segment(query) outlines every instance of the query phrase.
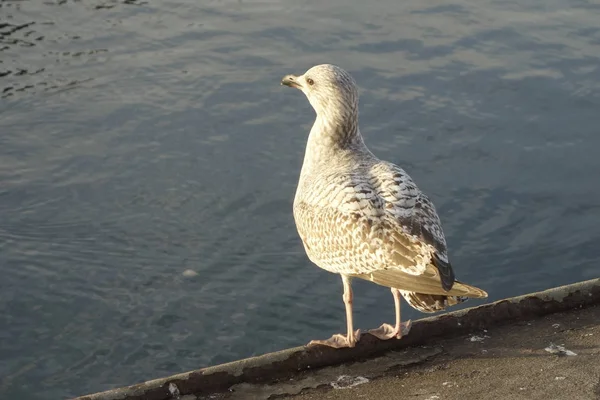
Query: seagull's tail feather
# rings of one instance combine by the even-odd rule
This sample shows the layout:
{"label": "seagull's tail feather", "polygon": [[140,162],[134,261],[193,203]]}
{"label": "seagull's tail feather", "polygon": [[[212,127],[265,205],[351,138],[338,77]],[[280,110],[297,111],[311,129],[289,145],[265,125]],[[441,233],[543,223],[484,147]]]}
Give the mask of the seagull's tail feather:
{"label": "seagull's tail feather", "polygon": [[357,277],[371,281],[380,285],[398,289],[409,305],[422,312],[431,313],[444,310],[448,307],[464,302],[469,298],[487,298],[487,293],[479,288],[457,281],[454,282],[450,290],[445,290],[442,285],[441,279],[436,269],[428,268],[422,275],[412,275],[398,269],[389,269],[376,271],[366,274],[355,275]]}
{"label": "seagull's tail feather", "polygon": [[405,272],[399,269],[388,269],[375,271],[365,274],[357,274],[353,276],[363,279],[368,280],[380,285],[405,291],[421,294],[462,297],[475,298],[485,298],[488,296],[486,292],[476,287],[463,283],[459,281],[455,281],[450,290],[445,290],[442,286],[439,273],[435,267],[427,269],[422,275],[413,275]]}
{"label": "seagull's tail feather", "polygon": [[422,312],[428,313],[432,313],[444,310],[448,307],[461,303],[467,300],[467,297],[457,296],[431,295],[400,290],[400,292],[409,305]]}

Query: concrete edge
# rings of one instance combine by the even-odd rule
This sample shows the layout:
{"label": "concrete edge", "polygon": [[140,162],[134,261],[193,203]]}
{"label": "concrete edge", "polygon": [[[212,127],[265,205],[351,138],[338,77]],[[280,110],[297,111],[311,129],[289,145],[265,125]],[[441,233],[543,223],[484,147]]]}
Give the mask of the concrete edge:
{"label": "concrete edge", "polygon": [[524,320],[553,313],[600,304],[600,278],[558,287],[539,292],[502,300],[433,317],[421,319],[414,322],[409,334],[400,340],[381,341],[370,335],[364,335],[354,349],[333,349],[321,346],[309,348],[303,346],[183,373],[130,386],[79,397],[73,400],[166,400],[176,398],[178,394],[206,394],[227,391],[231,386],[241,383],[267,383],[291,377],[303,370],[335,365],[367,358],[392,350],[397,350],[411,346],[421,345],[441,336],[450,337],[512,321]]}

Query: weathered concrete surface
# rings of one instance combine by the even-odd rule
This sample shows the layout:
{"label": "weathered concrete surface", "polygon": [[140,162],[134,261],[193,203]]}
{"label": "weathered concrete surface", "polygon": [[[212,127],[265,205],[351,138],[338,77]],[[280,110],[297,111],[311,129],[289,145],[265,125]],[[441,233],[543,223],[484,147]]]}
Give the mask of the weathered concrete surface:
{"label": "weathered concrete surface", "polygon": [[[338,350],[320,346],[311,348],[300,347],[155,380],[128,387],[81,397],[77,400],[163,400],[176,398],[177,394],[183,395],[210,396],[201,398],[222,398],[236,394],[245,399],[260,398],[255,385],[287,382],[291,379],[297,380],[308,371],[337,364],[342,371],[348,363],[367,359],[390,351],[413,347],[409,364],[418,363],[435,355],[420,352],[416,346],[434,343],[471,332],[496,327],[511,322],[528,320],[553,313],[557,313],[600,304],[600,278],[588,281],[504,300],[474,308],[416,321],[409,334],[401,340],[380,341],[369,335],[364,335],[355,348]],[[407,366],[406,358],[390,353],[387,357],[388,367]],[[285,389],[278,392],[282,396],[290,392]]]}
{"label": "weathered concrete surface", "polygon": [[[436,343],[434,348],[421,348],[391,353],[386,356],[336,369],[329,367],[305,375],[295,382],[277,385],[238,385],[235,392],[218,398],[223,400],[246,399],[264,399],[275,398],[270,394],[297,393],[301,394],[276,397],[294,400],[371,400],[394,399],[438,400],[493,399],[530,400],[573,400],[600,399],[600,305],[576,311],[554,314],[525,322],[497,327],[451,339],[444,339]],[[577,355],[553,354],[546,350],[552,344],[561,346]],[[340,390],[334,388],[340,375],[346,375],[343,381],[356,386]],[[390,366],[390,358],[411,360],[413,365],[403,366]],[[373,367],[379,364],[389,367],[385,372]]]}

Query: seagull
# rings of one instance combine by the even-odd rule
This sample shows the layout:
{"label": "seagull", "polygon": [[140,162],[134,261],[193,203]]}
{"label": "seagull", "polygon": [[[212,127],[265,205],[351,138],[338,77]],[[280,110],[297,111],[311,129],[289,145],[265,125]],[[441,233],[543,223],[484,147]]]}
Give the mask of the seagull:
{"label": "seagull", "polygon": [[337,334],[326,340],[312,340],[308,346],[322,345],[338,348],[354,347],[360,338],[360,330],[353,330],[353,305],[352,278],[359,278],[390,288],[394,297],[396,325],[384,324],[367,332],[382,340],[399,339],[409,331],[411,321],[401,322],[400,301],[401,296],[415,309],[428,313],[440,311],[471,298],[485,298],[488,294],[479,288],[457,281],[448,258],[446,242],[435,207],[404,170],[391,162],[380,160],[365,145],[358,123],[358,91],[356,83],[349,73],[335,65],[323,64],[312,67],[301,76],[286,75],[280,84],[302,90],[316,113],[316,118],[308,137],[303,163],[293,205],[294,220],[308,258],[321,269],[341,275],[347,325],[347,335]]}

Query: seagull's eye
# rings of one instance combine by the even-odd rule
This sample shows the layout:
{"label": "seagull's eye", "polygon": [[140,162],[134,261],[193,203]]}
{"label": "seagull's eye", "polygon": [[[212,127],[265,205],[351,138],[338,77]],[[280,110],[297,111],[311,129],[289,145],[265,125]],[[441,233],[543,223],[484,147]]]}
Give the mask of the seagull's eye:
{"label": "seagull's eye", "polygon": [[307,78],[306,82],[307,80],[307,82],[310,86],[314,85],[314,80],[310,78]]}

